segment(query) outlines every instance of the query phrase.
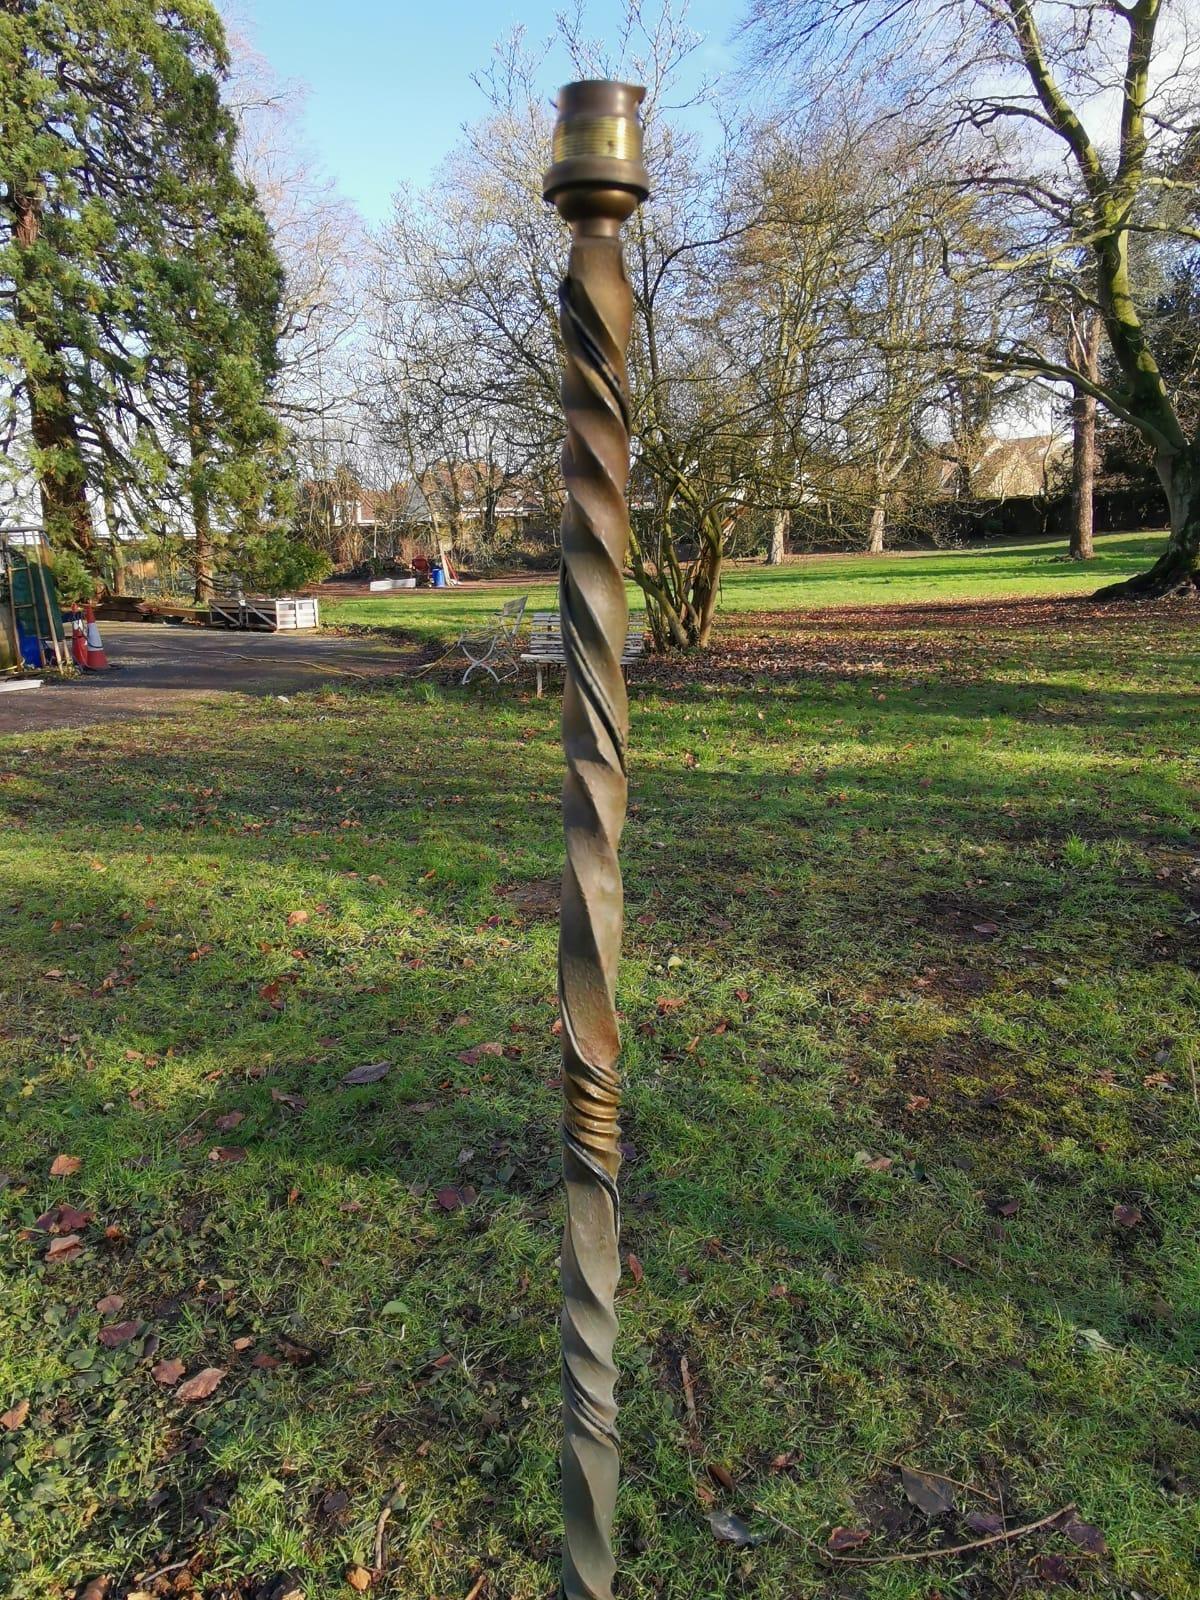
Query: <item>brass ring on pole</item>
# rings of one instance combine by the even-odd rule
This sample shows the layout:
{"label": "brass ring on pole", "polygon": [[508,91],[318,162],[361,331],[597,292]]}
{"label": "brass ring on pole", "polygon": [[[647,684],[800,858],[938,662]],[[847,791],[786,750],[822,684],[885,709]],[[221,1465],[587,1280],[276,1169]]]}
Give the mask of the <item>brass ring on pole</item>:
{"label": "brass ring on pole", "polygon": [[633,302],[622,254],[620,227],[649,193],[637,113],[645,90],[621,83],[595,80],[570,84],[560,92],[552,164],[544,179],[544,195],[571,225],[573,237],[566,278],[560,287],[560,324],[566,357],[562,393],[568,430],[562,460],[567,496],[561,529],[560,616],[566,666],[562,720],[566,769],[562,808],[566,851],[560,924],[559,975],[563,1064],[563,1158],[566,1216],[561,1262],[563,1427],[562,1478],[564,1541],[560,1595],[566,1600],[612,1600],[612,1532],[619,1468],[613,1351],[617,1325],[613,1301],[619,1276],[619,1043],[615,991],[622,936],[623,896],[617,850],[626,810],[627,697],[620,664],[629,620],[623,573],[628,545],[629,403],[625,353],[632,325]]}

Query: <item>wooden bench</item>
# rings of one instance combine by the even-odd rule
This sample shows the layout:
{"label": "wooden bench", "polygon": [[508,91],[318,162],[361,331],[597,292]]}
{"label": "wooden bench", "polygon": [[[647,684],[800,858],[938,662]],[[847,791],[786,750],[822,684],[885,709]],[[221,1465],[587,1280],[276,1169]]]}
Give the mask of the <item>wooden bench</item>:
{"label": "wooden bench", "polygon": [[[562,641],[560,615],[555,611],[533,613],[528,649],[522,652],[520,659],[535,665],[538,698],[542,696],[544,671],[549,667],[564,667],[565,655]],[[644,610],[630,613],[626,643],[621,658],[621,667],[627,667],[643,657],[646,651],[646,623]]]}

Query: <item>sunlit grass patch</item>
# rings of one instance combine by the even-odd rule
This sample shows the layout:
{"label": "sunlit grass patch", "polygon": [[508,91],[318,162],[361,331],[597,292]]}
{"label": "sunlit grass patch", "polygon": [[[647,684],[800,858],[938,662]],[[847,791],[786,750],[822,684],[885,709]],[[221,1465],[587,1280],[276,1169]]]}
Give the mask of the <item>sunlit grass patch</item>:
{"label": "sunlit grass patch", "polygon": [[[1195,1591],[1196,1434],[1200,852],[1194,627],[1158,610],[1143,625],[1091,621],[1057,633],[969,624],[947,663],[941,624],[902,637],[865,619],[846,626],[842,658],[731,678],[721,664],[635,683],[626,871],[624,1247],[640,1264],[620,1288],[624,1481],[618,1530],[624,1594],[640,1597],[851,1595],[877,1600],[1005,1594],[1033,1585],[1038,1554],[1061,1553],[1079,1593],[1188,1597]],[[375,1592],[411,1600],[470,1591],[537,1600],[552,1590],[557,1538],[557,1083],[554,885],[560,862],[556,709],[520,690],[419,684],[264,701],[181,720],[7,740],[0,750],[0,936],[3,940],[0,1412],[28,1399],[25,1420],[0,1434],[0,1592],[65,1600],[85,1578],[108,1572],[122,1600],[140,1574],[191,1558],[198,1592],[247,1600],[274,1574],[294,1572],[312,1597],[341,1594],[347,1564],[371,1565],[383,1507],[391,1552]],[[1071,1504],[1105,1535],[1107,1555],[1084,1554],[1056,1531],[963,1558],[834,1570],[824,1545],[835,1524],[870,1535],[862,1552],[887,1555],[970,1541],[969,1513],[999,1506],[1012,1526]],[[904,1499],[897,1462],[955,1479],[956,1512],[929,1520]],[[225,1373],[210,1399],[190,1405],[152,1374],[164,1358]],[[743,1551],[713,1541],[712,1508],[733,1509],[768,1540]],[[73,1207],[80,1251],[55,1266],[46,1261],[59,1207]],[[99,1332],[129,1319],[137,1331],[112,1349]],[[375,1062],[387,1073],[356,1088],[345,1075]]]}

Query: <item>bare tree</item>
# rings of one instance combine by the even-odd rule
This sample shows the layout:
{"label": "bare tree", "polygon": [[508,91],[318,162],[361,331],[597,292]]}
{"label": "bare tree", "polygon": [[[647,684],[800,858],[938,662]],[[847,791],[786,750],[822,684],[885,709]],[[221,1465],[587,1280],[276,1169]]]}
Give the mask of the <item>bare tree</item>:
{"label": "bare tree", "polygon": [[1112,376],[1095,378],[1082,360],[1054,359],[1040,346],[1032,324],[1013,317],[1002,339],[975,342],[977,357],[1001,371],[1024,373],[1092,395],[1149,441],[1170,508],[1172,526],[1165,551],[1150,570],[1102,594],[1153,595],[1200,584],[1200,437],[1188,427],[1168,386],[1145,314],[1134,241],[1149,235],[1183,248],[1200,243],[1196,55],[1200,42],[1195,10],[1184,0],[850,0],[797,7],[788,0],[752,0],[746,25],[750,47],[763,71],[787,74],[803,62],[807,82],[828,83],[830,74],[870,70],[888,89],[887,115],[901,122],[920,108],[924,126],[934,117],[947,203],[967,189],[990,199],[1005,218],[988,269],[1025,286],[1030,306],[1058,271],[1086,254],[1094,274],[1094,306],[1115,357]]}
{"label": "bare tree", "polygon": [[1097,403],[1094,386],[1099,382],[1099,364],[1101,320],[1090,306],[1072,318],[1067,364],[1080,368],[1093,387],[1074,385],[1071,399],[1072,453],[1071,519],[1069,552],[1071,559],[1086,560],[1094,558],[1094,494],[1096,471],[1096,419]]}

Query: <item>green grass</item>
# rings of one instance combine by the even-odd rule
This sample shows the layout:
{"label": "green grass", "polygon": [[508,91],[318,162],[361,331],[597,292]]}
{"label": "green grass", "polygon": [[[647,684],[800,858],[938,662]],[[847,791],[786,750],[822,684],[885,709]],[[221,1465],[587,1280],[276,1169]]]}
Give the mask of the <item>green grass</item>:
{"label": "green grass", "polygon": [[[1200,824],[1195,618],[1166,608],[1119,620],[1058,606],[1019,624],[775,624],[746,644],[731,627],[704,669],[648,668],[634,685],[632,805],[624,849],[630,918],[621,987],[627,1081],[624,1243],[645,1269],[620,1289],[624,1476],[618,1527],[624,1599],[989,1600],[1069,1577],[1079,1594],[1195,1595],[1198,1327]],[[28,1399],[24,1424],[0,1435],[0,1594],[54,1600],[100,1573],[123,1598],[141,1573],[189,1557],[206,1600],[266,1595],[272,1574],[297,1573],[310,1600],[342,1595],[347,1564],[370,1565],[380,1507],[393,1495],[388,1567],[371,1592],[401,1600],[462,1599],[485,1572],[487,1600],[540,1600],[552,1590],[557,1538],[555,923],[502,891],[554,879],[560,865],[556,707],[513,689],[399,683],[208,707],[168,721],[0,740],[1,1096],[0,1411]],[[837,1524],[871,1535],[856,1554],[884,1555],[970,1540],[969,1511],[1030,1523],[1071,1502],[1108,1541],[1098,1557],[1052,1531],[970,1557],[833,1569],[823,1545]],[[957,1516],[930,1523],[902,1498],[897,1461],[959,1479]],[[228,1373],[212,1398],[189,1407],[150,1376],[162,1357]],[[76,1258],[49,1266],[39,1216],[65,1202],[90,1214]],[[750,1551],[715,1543],[706,1519],[713,1498],[771,1537]],[[96,1336],[113,1319],[139,1323],[134,1340],[110,1352]],[[351,1066],[388,1061],[382,1083],[340,1088]],[[444,1185],[472,1185],[475,1202],[448,1213],[434,1199]],[[680,1383],[683,1356],[694,1380],[694,1429]],[[47,1176],[58,1153],[81,1159],[75,1175]]]}
{"label": "green grass", "polygon": [[[858,555],[806,557],[772,569],[755,563],[729,567],[723,581],[721,611],[727,615],[836,606],[974,600],[1007,600],[1033,596],[1081,594],[1149,567],[1162,547],[1163,534],[1114,534],[1096,539],[1097,557],[1087,564],[1064,560],[1062,539],[915,554],[895,553],[875,558]],[[530,610],[555,608],[557,604],[554,583],[533,578],[480,589],[423,590],[344,599],[322,598],[322,617],[327,623],[398,627],[421,639],[454,638],[463,628],[490,617],[504,600],[528,592]],[[638,591],[630,585],[630,602],[639,603]]]}

